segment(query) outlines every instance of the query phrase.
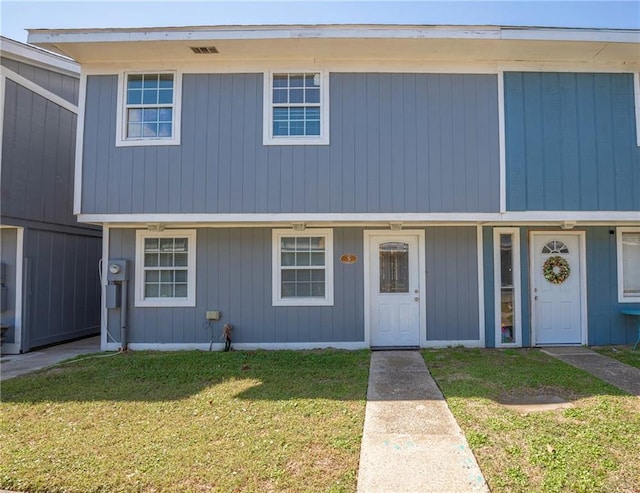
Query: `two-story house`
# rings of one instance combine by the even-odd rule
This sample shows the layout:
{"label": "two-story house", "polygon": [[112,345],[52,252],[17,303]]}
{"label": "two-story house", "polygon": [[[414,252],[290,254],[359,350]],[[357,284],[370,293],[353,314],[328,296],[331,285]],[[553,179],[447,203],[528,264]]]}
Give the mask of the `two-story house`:
{"label": "two-story house", "polygon": [[640,31],[438,26],[319,25],[61,30],[30,30],[29,42],[74,58],[81,64],[78,152],[75,174],[75,211],[80,222],[103,226],[103,349],[151,349],[208,348],[211,341],[208,318],[223,314],[213,326],[219,333],[223,323],[233,323],[233,344],[239,348],[301,348],[432,347],[454,345],[494,347],[631,343],[635,338],[635,322],[621,313],[624,308],[640,308]]}
{"label": "two-story house", "polygon": [[74,61],[4,37],[0,37],[0,318],[2,325],[2,354],[26,352],[35,348],[100,333],[100,286],[98,266],[101,255],[101,229],[89,224],[78,224],[73,212],[73,184],[80,75],[79,65]]}

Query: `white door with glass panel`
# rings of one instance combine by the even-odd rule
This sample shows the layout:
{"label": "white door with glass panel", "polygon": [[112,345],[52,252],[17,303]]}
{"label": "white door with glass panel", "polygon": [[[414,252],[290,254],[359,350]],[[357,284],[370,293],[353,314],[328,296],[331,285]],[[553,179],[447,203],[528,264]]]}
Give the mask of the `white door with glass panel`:
{"label": "white door with glass panel", "polygon": [[535,341],[535,345],[558,344],[582,344],[582,315],[581,256],[580,252],[581,240],[579,233],[559,233],[557,234],[533,234],[532,247],[532,300]]}
{"label": "white door with glass panel", "polygon": [[411,235],[391,235],[387,236],[371,236],[369,240],[369,276],[370,328],[371,346],[388,347],[419,346],[420,320],[420,284],[419,237]]}

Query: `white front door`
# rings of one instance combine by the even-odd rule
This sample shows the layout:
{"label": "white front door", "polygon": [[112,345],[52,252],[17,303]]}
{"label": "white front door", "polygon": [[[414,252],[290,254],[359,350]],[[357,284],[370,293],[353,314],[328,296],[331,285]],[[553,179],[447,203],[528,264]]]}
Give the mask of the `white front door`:
{"label": "white front door", "polygon": [[531,265],[533,325],[534,345],[561,344],[583,344],[582,297],[582,256],[581,252],[582,242],[580,233],[557,232],[559,233],[532,233]]}
{"label": "white front door", "polygon": [[374,347],[403,347],[420,345],[421,295],[420,267],[422,263],[420,259],[420,235],[402,232],[404,234],[374,234],[369,236],[368,277],[370,344]]}

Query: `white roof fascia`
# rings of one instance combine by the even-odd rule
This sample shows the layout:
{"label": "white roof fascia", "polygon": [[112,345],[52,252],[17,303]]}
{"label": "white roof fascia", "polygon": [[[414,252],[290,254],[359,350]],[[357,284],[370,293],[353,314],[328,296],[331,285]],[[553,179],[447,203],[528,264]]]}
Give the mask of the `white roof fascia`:
{"label": "white roof fascia", "polygon": [[71,76],[79,78],[80,70],[79,64],[72,60],[46,51],[42,49],[22,43],[16,41],[5,37],[0,37],[0,52],[3,57],[30,64]]}

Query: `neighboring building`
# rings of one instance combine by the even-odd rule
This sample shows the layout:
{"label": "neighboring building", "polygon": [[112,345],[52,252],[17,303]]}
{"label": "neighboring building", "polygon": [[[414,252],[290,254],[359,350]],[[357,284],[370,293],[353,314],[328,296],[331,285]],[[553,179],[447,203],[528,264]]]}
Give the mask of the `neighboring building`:
{"label": "neighboring building", "polygon": [[78,224],[73,214],[73,174],[75,157],[79,80],[79,67],[75,62],[30,46],[2,37],[0,41],[0,145],[1,153],[0,176],[0,311],[1,323],[6,330],[1,350],[5,353],[19,353],[43,346],[100,333],[100,288],[98,264],[101,254],[101,230],[92,225]]}
{"label": "neighboring building", "polygon": [[640,31],[490,27],[329,25],[63,30],[31,30],[28,41],[81,62],[79,154],[75,173],[75,211],[80,222],[103,226],[104,289],[102,349],[117,349],[123,341],[134,349],[209,348],[208,311],[221,310],[222,320],[214,322],[216,347],[223,322],[234,324],[233,343],[239,348],[385,347],[595,345],[630,343],[636,338],[634,322],[620,312],[625,308],[640,308],[640,87]]}

